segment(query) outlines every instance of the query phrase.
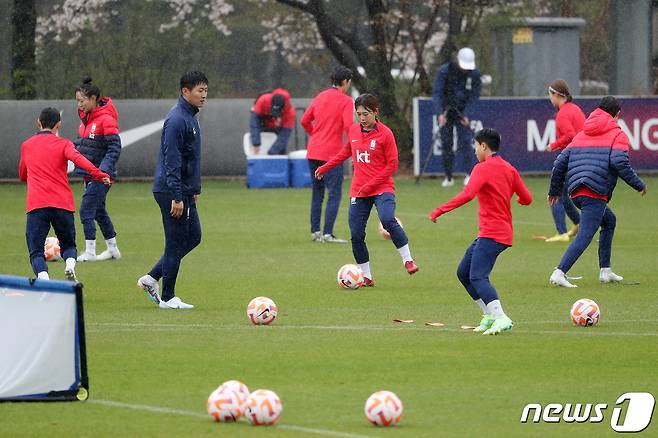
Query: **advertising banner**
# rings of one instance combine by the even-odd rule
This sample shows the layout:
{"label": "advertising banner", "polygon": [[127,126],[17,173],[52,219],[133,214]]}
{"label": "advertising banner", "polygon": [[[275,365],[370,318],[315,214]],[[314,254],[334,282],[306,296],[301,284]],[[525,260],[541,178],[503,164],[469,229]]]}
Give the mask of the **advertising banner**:
{"label": "advertising banner", "polygon": [[[556,153],[547,151],[547,146],[556,138],[555,121],[556,111],[547,98],[483,98],[477,102],[473,112],[477,116],[469,122],[474,132],[483,127],[495,128],[501,135],[502,139],[500,154],[522,172],[550,172]],[[619,124],[628,136],[631,144],[630,156],[633,167],[638,170],[658,170],[658,98],[620,98],[621,110]],[[443,173],[443,165],[439,132],[431,98],[414,98],[414,174],[438,175]],[[576,98],[574,102],[588,115],[597,105],[600,98]],[[463,165],[458,158],[455,163],[455,172],[463,172]],[[456,141],[452,149],[457,149]]]}

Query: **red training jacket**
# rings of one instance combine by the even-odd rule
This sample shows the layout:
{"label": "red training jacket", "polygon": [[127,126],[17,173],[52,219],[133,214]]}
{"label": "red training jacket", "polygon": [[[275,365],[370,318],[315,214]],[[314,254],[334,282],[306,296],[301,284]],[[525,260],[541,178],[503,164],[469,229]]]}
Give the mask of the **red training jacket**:
{"label": "red training jacket", "polygon": [[468,183],[462,192],[433,211],[430,216],[434,219],[443,214],[455,209],[477,197],[479,204],[478,214],[479,230],[478,237],[490,238],[501,244],[512,246],[513,241],[513,227],[510,200],[515,192],[518,196],[517,202],[522,205],[529,205],[532,201],[532,195],[525,185],[518,172],[514,167],[496,154],[474,166]]}
{"label": "red training jacket", "polygon": [[351,156],[354,164],[354,173],[350,193],[350,197],[366,197],[378,195],[386,192],[395,193],[395,186],[392,176],[398,167],[398,151],[395,138],[390,128],[378,121],[373,129],[367,132],[363,131],[360,124],[356,123],[351,126],[348,132],[347,142],[338,154],[318,169],[320,174],[324,174],[343,162]]}
{"label": "red training jacket", "polygon": [[548,147],[550,151],[558,151],[564,149],[583,128],[585,120],[585,116],[582,110],[577,105],[572,102],[565,102],[559,109],[555,119],[556,125],[556,131],[557,137],[555,142],[551,143]]}
{"label": "red training jacket", "polygon": [[[262,121],[267,128],[287,128],[292,129],[295,125],[296,115],[294,106],[292,105],[290,93],[286,90],[282,88],[277,88],[271,92],[260,95],[251,110],[255,113],[260,116]],[[271,105],[272,97],[276,94],[283,95],[285,101],[282,116],[277,118],[273,117],[271,114]]]}
{"label": "red training jacket", "polygon": [[353,100],[337,88],[333,87],[318,94],[313,100],[301,119],[301,124],[310,136],[307,148],[307,159],[327,161],[337,154],[343,146],[343,133],[347,134],[349,129],[354,122],[354,115]]}
{"label": "red training jacket", "polygon": [[75,149],[73,143],[66,139],[57,136],[48,131],[42,131],[26,140],[21,146],[19,169],[20,180],[28,183],[26,212],[41,208],[52,207],[74,212],[75,208],[74,198],[69,183],[67,173],[67,160],[73,161],[75,165],[82,168],[91,174],[94,179],[101,180],[108,175],[98,169],[88,160]]}
{"label": "red training jacket", "polygon": [[94,139],[100,136],[119,135],[118,118],[118,113],[111,99],[107,96],[99,99],[99,105],[88,114],[79,109],[78,113],[81,120],[78,131],[78,135],[82,138],[87,138]]}

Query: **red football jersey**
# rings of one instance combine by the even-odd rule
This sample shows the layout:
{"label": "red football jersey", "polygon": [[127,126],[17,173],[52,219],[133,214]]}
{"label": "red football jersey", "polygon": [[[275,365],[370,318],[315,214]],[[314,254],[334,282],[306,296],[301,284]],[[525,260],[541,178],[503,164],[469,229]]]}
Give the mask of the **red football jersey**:
{"label": "red football jersey", "polygon": [[348,132],[347,142],[336,156],[318,169],[321,174],[325,173],[340,164],[351,156],[354,164],[354,173],[350,193],[350,197],[366,197],[378,195],[386,192],[395,193],[395,186],[392,176],[398,167],[398,151],[395,138],[390,129],[379,120],[371,131],[364,131],[359,123],[353,124]]}
{"label": "red football jersey", "polygon": [[57,136],[48,131],[41,131],[22,143],[19,166],[19,176],[22,181],[27,181],[27,212],[41,208],[52,207],[75,212],[75,205],[67,174],[68,160],[74,161],[75,165],[89,172],[95,179],[99,180],[109,176],[97,168],[75,149],[73,143],[66,139]]}

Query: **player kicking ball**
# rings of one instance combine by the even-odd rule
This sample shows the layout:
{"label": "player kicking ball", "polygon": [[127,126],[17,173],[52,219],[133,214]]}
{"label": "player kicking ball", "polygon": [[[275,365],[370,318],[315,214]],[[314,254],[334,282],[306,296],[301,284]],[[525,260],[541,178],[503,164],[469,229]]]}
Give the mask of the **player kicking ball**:
{"label": "player kicking ball", "polygon": [[457,270],[457,276],[469,294],[483,312],[483,317],[475,332],[481,332],[485,335],[493,335],[513,329],[513,322],[504,312],[496,290],[490,282],[489,276],[499,255],[513,244],[513,230],[510,200],[515,192],[518,196],[517,200],[520,205],[529,205],[532,201],[532,196],[515,168],[498,155],[501,139],[499,134],[495,129],[485,128],[475,134],[476,155],[479,162],[474,168],[468,183],[462,192],[430,213],[430,218],[434,223],[441,216],[471,201],[474,197],[478,197],[479,207],[478,214],[479,234],[467,250]]}
{"label": "player kicking ball", "polygon": [[391,238],[401,257],[405,268],[411,276],[419,270],[411,256],[407,235],[395,218],[395,187],[392,175],[398,169],[398,151],[393,132],[378,119],[379,107],[378,99],[370,94],[363,94],[356,99],[354,105],[359,123],[352,124],[348,132],[347,141],[341,150],[330,160],[315,171],[314,175],[316,179],[322,179],[325,174],[342,163],[351,156],[354,164],[354,174],[350,191],[349,223],[353,253],[356,262],[364,273],[364,286],[369,287],[375,286],[370,268],[369,255],[365,240],[367,222],[374,204],[384,229],[390,233]]}
{"label": "player kicking ball", "polygon": [[45,108],[41,112],[37,121],[39,131],[21,145],[19,168],[19,176],[22,181],[27,182],[27,200],[26,239],[33,271],[39,279],[49,279],[48,269],[44,255],[45,240],[52,225],[60,244],[62,256],[65,261],[65,275],[68,280],[76,281],[75,269],[77,252],[76,248],[74,219],[75,203],[68,179],[67,172],[68,160],[89,173],[93,179],[107,185],[111,183],[109,175],[101,171],[75,149],[73,143],[64,138],[58,137],[57,133],[61,126],[60,112],[54,108]]}
{"label": "player kicking ball", "polygon": [[611,266],[612,243],[616,224],[616,216],[608,205],[619,177],[631,187],[644,196],[647,192],[647,186],[630,165],[629,156],[630,142],[618,123],[621,108],[617,99],[612,96],[605,96],[585,122],[583,129],[559,155],[554,162],[548,199],[549,205],[554,205],[564,191],[565,186],[576,207],[580,209],[581,220],[578,234],[564,254],[558,266],[549,277],[549,282],[560,287],[574,288],[578,286],[570,283],[566,275],[592,241],[596,231],[600,229],[598,250],[600,271],[599,278],[602,283],[614,283],[622,281],[623,277],[613,272]]}

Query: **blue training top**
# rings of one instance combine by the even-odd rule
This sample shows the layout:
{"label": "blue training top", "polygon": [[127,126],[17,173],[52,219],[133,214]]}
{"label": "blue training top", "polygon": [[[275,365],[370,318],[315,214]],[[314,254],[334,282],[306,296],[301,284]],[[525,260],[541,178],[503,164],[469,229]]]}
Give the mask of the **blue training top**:
{"label": "blue training top", "polygon": [[201,137],[199,124],[195,115],[200,110],[186,101],[183,96],[180,96],[176,105],[170,110],[165,119],[162,134],[160,151],[156,167],[153,186],[153,193],[169,193],[175,201],[181,201],[184,196],[192,196],[201,192],[201,183],[200,179],[201,169],[200,163],[201,147]]}

